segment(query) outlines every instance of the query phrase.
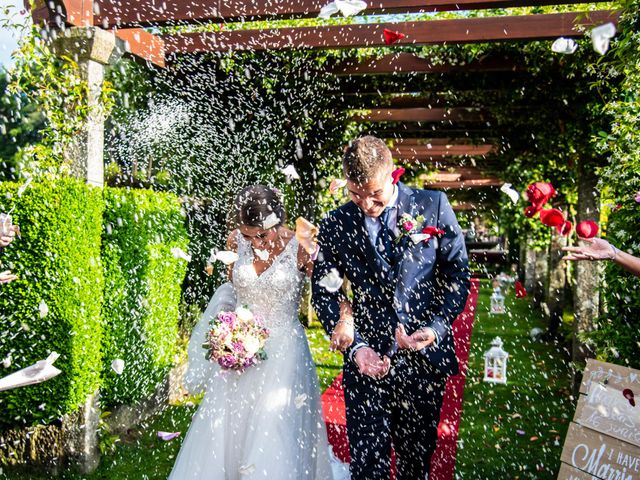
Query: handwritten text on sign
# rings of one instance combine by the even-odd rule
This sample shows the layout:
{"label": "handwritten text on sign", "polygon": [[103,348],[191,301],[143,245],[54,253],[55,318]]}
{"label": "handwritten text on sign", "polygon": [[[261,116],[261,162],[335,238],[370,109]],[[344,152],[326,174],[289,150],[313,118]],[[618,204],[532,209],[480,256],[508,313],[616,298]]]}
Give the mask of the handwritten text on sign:
{"label": "handwritten text on sign", "polygon": [[631,480],[640,480],[640,448],[634,446],[614,438],[606,436],[572,423],[569,429],[562,455],[562,461],[582,471],[590,474],[600,479]]}

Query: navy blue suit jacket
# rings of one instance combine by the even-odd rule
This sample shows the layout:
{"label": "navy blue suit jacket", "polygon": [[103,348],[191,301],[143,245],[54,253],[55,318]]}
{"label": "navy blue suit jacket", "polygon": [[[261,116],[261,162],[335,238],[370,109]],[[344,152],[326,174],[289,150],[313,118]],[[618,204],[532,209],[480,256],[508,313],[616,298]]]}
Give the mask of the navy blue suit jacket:
{"label": "navy blue suit jacket", "polygon": [[[345,297],[343,291],[329,292],[318,283],[334,268],[351,282],[356,338],[352,346],[364,342],[382,356],[393,349],[395,342],[395,329],[401,321],[409,334],[426,326],[434,328],[439,342],[418,352],[424,360],[444,375],[455,375],[458,371],[451,326],[465,305],[470,286],[467,254],[462,234],[454,213],[444,193],[435,191],[412,189],[399,182],[398,203],[398,221],[404,212],[415,218],[422,214],[426,220],[418,227],[435,226],[446,232],[440,238],[414,244],[407,234],[398,245],[395,268],[388,265],[374,249],[365,225],[365,215],[352,201],[329,213],[320,224],[319,242],[320,248],[312,279],[313,305],[327,333],[331,334],[340,314],[340,301]],[[344,385],[358,380],[361,375],[354,363],[348,360],[350,351],[345,353]]]}

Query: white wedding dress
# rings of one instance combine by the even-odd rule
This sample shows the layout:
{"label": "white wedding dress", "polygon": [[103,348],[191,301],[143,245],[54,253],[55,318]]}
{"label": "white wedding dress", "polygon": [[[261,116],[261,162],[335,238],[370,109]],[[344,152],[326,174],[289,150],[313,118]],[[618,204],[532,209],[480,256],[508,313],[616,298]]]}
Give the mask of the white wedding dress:
{"label": "white wedding dress", "polygon": [[[253,253],[251,244],[238,235],[238,260],[233,267],[233,284],[224,284],[217,290],[201,320],[194,330],[189,346],[189,366],[185,381],[186,388],[192,393],[204,390],[205,396],[195,415],[169,478],[175,480],[241,480],[258,479],[281,480],[333,480],[349,478],[347,466],[337,461],[330,451],[321,409],[318,379],[303,327],[297,319],[304,277],[297,267],[298,243],[294,237],[266,271],[258,277],[253,264]],[[237,306],[247,306],[255,314],[262,316],[271,333],[265,347],[268,358],[240,374],[234,371],[225,371],[205,360],[202,345],[209,320],[222,310],[232,310]]]}

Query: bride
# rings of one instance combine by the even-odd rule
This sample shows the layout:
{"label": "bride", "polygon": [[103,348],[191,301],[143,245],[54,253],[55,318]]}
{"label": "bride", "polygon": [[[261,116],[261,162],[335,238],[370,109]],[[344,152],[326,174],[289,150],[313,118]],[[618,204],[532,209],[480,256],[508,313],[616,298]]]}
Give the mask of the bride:
{"label": "bride", "polygon": [[[284,227],[285,211],[277,194],[270,188],[259,185],[245,188],[235,199],[238,228],[230,234],[227,244],[228,249],[236,251],[239,257],[230,271],[231,283],[224,284],[215,293],[201,320],[194,330],[189,346],[189,367],[184,384],[191,393],[205,391],[204,398],[194,417],[169,478],[175,480],[231,480],[267,478],[271,480],[332,480],[348,478],[348,468],[337,461],[330,451],[321,409],[318,379],[303,328],[298,320],[298,313],[305,274],[310,275],[313,263],[306,251],[300,247],[293,232]],[[270,334],[265,347],[268,358],[240,373],[224,370],[205,359],[205,351],[202,347],[209,321],[221,311],[235,310],[236,306],[246,306],[255,314],[262,316]]]}

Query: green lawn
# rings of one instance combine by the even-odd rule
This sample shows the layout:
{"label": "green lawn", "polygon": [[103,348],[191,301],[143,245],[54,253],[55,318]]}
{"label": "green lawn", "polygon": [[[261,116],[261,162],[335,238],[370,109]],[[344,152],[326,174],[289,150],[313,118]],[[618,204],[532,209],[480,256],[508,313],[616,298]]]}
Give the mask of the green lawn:
{"label": "green lawn", "polygon": [[[570,380],[568,357],[551,344],[531,341],[528,334],[532,327],[544,327],[540,315],[531,309],[528,300],[515,300],[512,294],[507,296],[508,315],[488,316],[490,288],[483,284],[473,333],[469,375],[464,398],[456,478],[473,480],[492,479],[553,479],[556,475],[564,436],[575,407],[570,397]],[[63,474],[60,478],[67,480],[163,480],[167,478],[183,437],[165,443],[156,437],[157,430],[186,432],[196,406],[168,406],[164,412],[146,424],[133,428],[117,445],[113,454],[104,457],[98,470],[92,475]],[[321,327],[316,323],[307,330],[313,357],[317,364],[321,388],[326,388],[340,371],[342,356],[328,351],[328,341]],[[481,382],[483,355],[496,335],[505,341],[504,347],[511,355],[508,366],[508,384],[493,386]],[[1,472],[1,480],[48,480],[51,476]]]}
{"label": "green lawn", "polygon": [[[533,310],[527,299],[516,299],[512,292],[506,296],[507,315],[488,315],[491,290],[488,284],[483,282],[474,325],[468,376],[464,396],[456,473],[458,479],[556,479],[559,466],[559,459],[568,424],[574,413],[575,405],[571,397],[571,378],[569,354],[551,343],[530,340],[529,333],[533,327],[546,327],[540,313]],[[509,353],[507,385],[493,385],[482,382],[484,354],[490,347],[491,340],[499,335],[504,342],[503,348]]]}

